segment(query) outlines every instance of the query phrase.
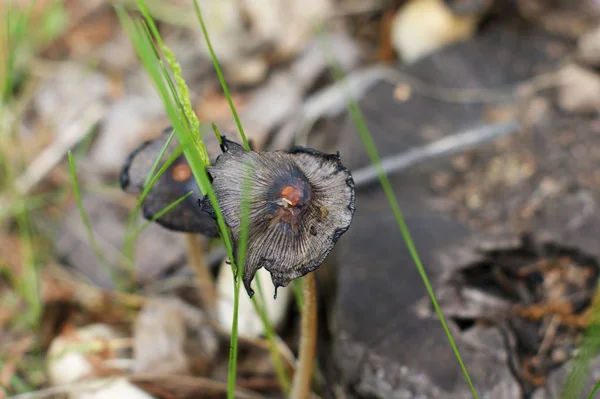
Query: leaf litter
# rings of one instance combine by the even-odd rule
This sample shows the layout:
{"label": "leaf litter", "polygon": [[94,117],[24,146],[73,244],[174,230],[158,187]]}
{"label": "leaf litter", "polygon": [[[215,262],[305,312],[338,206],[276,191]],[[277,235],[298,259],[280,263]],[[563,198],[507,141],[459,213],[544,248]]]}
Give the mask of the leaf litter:
{"label": "leaf litter", "polygon": [[[225,388],[228,333],[213,322],[196,295],[185,296],[168,284],[191,285],[182,237],[152,224],[141,234],[136,247],[132,293],[114,292],[114,284],[103,271],[87,241],[70,194],[42,201],[42,206],[29,212],[36,229],[32,235],[44,311],[38,326],[31,330],[18,324],[24,304],[10,276],[25,273],[16,217],[3,218],[0,227],[1,298],[0,325],[2,341],[0,381],[12,395],[51,386],[45,369],[37,363],[62,339],[77,337],[81,330],[98,323],[120,334],[116,342],[126,342],[117,359],[101,349],[99,358],[76,358],[90,364],[99,378],[134,373],[114,386],[134,384],[155,397],[176,398],[223,395]],[[67,188],[68,181],[60,177],[67,149],[80,150],[80,168],[85,206],[102,249],[113,265],[120,264],[127,218],[133,201],[116,190],[119,171],[127,155],[143,142],[159,137],[166,124],[165,115],[138,63],[109,2],[59,1],[61,7],[52,10],[50,1],[39,1],[34,8],[33,23],[41,26],[63,20],[62,33],[50,43],[44,43],[26,65],[33,87],[33,101],[18,111],[25,128],[18,140],[45,138],[49,144],[36,154],[27,154],[19,171],[23,194],[37,195],[50,188]],[[288,149],[302,137],[306,117],[319,128],[343,108],[343,97],[326,104],[315,100],[331,81],[311,27],[314,22],[327,20],[335,52],[348,72],[376,62],[378,50],[384,60],[398,61],[397,49],[392,49],[393,18],[399,5],[384,1],[357,6],[351,1],[314,0],[308,3],[289,1],[227,2],[219,9],[214,1],[202,3],[213,16],[209,29],[248,133],[257,149]],[[597,275],[597,265],[578,252],[558,246],[557,254],[528,255],[514,263],[488,266],[505,273],[508,268],[510,285],[525,285],[525,297],[516,299],[504,290],[506,282],[485,268],[464,269],[474,287],[481,290],[481,280],[499,290],[504,301],[515,302],[507,325],[519,346],[531,345],[515,355],[521,378],[535,388],[548,372],[564,362],[590,320],[585,317],[593,301],[590,283]],[[530,149],[515,147],[508,138],[487,158],[467,153],[455,158],[447,174],[431,176],[436,193],[451,198],[450,214],[476,227],[493,228],[497,215],[534,215],[547,204],[541,199],[560,196],[571,187],[569,174],[540,178]],[[159,27],[183,64],[195,109],[204,121],[217,123],[225,132],[234,126],[212,70],[198,29],[174,24],[156,8]],[[278,396],[278,387],[266,342],[261,338],[242,337],[239,375],[240,397]],[[576,38],[589,26],[592,13],[575,10],[562,22],[555,16],[561,13],[538,4],[538,13],[525,13],[525,18]],[[295,313],[285,306],[278,316],[277,331],[283,338],[279,348],[289,373],[294,371]],[[582,163],[566,168],[584,189],[596,188],[596,174]],[[226,267],[221,249],[214,240],[206,249],[207,258],[216,259],[209,271],[216,278]],[[504,207],[506,197],[497,194],[505,184],[515,191],[525,186],[532,188],[527,199]],[[560,135],[560,143],[573,152],[583,151],[571,139],[568,125]],[[585,209],[590,202],[584,194],[572,196],[573,208]],[[596,62],[589,45],[581,44],[582,58],[589,63]],[[192,12],[192,3],[168,1],[184,14]],[[597,98],[590,98],[586,111],[595,113]],[[478,32],[461,35],[465,40]],[[574,117],[572,123],[587,123]],[[487,254],[496,261],[501,255]],[[557,163],[566,162],[566,153]],[[533,344],[525,340],[534,335]],[[482,322],[462,320],[465,324]]]}

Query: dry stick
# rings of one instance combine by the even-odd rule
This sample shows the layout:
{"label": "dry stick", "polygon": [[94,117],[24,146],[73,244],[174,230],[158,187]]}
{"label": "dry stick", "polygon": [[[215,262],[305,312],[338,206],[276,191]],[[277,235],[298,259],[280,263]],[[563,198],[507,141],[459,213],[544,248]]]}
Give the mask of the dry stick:
{"label": "dry stick", "polygon": [[54,142],[40,153],[33,161],[22,176],[19,176],[16,182],[16,188],[20,195],[26,195],[51,172],[54,167],[64,158],[68,151],[85,138],[91,127],[98,123],[105,114],[106,108],[101,102],[91,104],[87,109],[83,111],[79,118],[72,123],[65,131],[60,134]]}
{"label": "dry stick", "polygon": [[[470,149],[474,147],[491,141],[500,137],[517,133],[519,130],[519,122],[515,119],[505,122],[493,124],[480,125],[462,132],[454,134],[421,147],[417,147],[398,154],[392,155],[381,159],[380,165],[386,174],[391,174],[405,169],[415,164],[428,159],[449,155]],[[353,180],[357,188],[374,183],[378,181],[378,176],[376,168],[372,164],[362,168],[352,171]]]}
{"label": "dry stick", "polygon": [[[516,84],[493,88],[447,88],[428,83],[392,67],[379,65],[358,70],[351,73],[345,78],[345,84],[350,93],[351,97],[359,99],[376,84],[383,81],[394,84],[403,84],[408,86],[410,90],[423,96],[449,103],[464,104],[491,104],[518,98],[520,93],[536,93],[541,90],[559,86],[560,82],[557,77],[557,71],[541,74]],[[335,82],[312,95],[303,104],[296,116],[286,123],[282,129],[283,133],[280,138],[274,139],[275,147],[280,148],[289,146],[291,139],[290,135],[296,137],[298,144],[306,146],[307,134],[316,121],[325,117],[334,117],[346,110],[346,98],[348,94],[343,90],[341,82]]]}
{"label": "dry stick", "polygon": [[198,240],[198,235],[191,233],[186,233],[185,235],[189,260],[195,272],[197,288],[205,311],[212,312],[216,309],[216,292],[213,280],[206,261],[204,251],[204,238]]}
{"label": "dry stick", "polygon": [[307,399],[311,390],[312,372],[316,350],[317,326],[317,313],[316,282],[314,273],[309,273],[303,279],[303,294],[304,302],[302,311],[300,341],[299,347],[298,364],[294,377],[290,397],[292,399]]}

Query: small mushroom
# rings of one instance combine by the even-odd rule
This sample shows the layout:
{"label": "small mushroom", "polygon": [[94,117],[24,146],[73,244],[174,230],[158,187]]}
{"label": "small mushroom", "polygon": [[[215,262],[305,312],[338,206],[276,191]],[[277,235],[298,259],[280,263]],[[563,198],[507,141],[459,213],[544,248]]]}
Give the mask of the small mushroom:
{"label": "small mushroom", "polygon": [[[181,153],[157,180],[148,193],[142,204],[143,215],[146,219],[151,220],[168,206],[187,194],[193,192],[173,208],[156,219],[157,223],[163,227],[176,232],[184,232],[188,251],[188,258],[196,273],[196,281],[202,301],[207,311],[211,312],[215,309],[216,294],[213,279],[206,261],[204,251],[207,245],[204,239],[199,240],[197,234],[201,234],[208,237],[216,237],[220,234],[211,212],[205,212],[197,206],[197,201],[204,199],[185,156]],[[154,140],[143,143],[129,155],[121,171],[120,178],[120,185],[125,192],[140,194],[143,190],[146,178],[154,163],[159,156],[173,129],[169,126],[160,137]],[[159,168],[165,163],[178,147],[177,139],[173,137],[162,157]]]}
{"label": "small mushroom", "polygon": [[[238,144],[222,137],[222,153],[208,170],[213,180],[212,184],[226,223],[230,227],[234,246],[234,253],[237,253],[242,227],[242,200],[248,198],[250,210],[243,281],[249,296],[254,295],[250,285],[258,269],[264,267],[270,272],[276,295],[278,287],[288,285],[290,281],[315,270],[324,260],[342,234],[349,229],[355,209],[354,203],[355,195],[353,179],[349,171],[341,164],[339,154],[326,154],[309,148],[295,147],[289,151],[247,151]],[[200,201],[201,208],[208,212],[212,209],[208,198]]]}
{"label": "small mushroom", "polygon": [[[158,213],[183,196],[191,191],[193,192],[190,196],[156,220],[157,223],[166,228],[174,231],[194,233],[200,233],[210,237],[218,237],[218,228],[210,213],[205,212],[196,205],[203,197],[185,157],[182,153],[165,171],[152,187],[142,204],[142,209],[144,217],[150,220]],[[143,143],[129,155],[121,171],[120,178],[120,185],[124,191],[138,194],[143,191],[146,177],[167,141],[172,130],[169,126],[159,138]],[[173,137],[159,164],[159,168],[177,148],[177,139]]]}

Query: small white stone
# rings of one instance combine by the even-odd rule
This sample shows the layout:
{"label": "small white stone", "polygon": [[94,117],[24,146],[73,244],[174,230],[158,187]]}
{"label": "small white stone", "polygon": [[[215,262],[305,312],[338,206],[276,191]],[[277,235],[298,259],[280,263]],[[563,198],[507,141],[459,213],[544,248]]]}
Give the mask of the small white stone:
{"label": "small white stone", "polygon": [[474,33],[478,19],[478,15],[466,15],[462,16],[453,14],[447,6],[440,0],[411,0],[398,10],[394,17],[392,24],[392,42],[396,51],[405,63],[411,63],[449,44],[468,38]]}
{"label": "small white stone", "polygon": [[50,384],[55,386],[59,385],[72,383],[93,376],[95,370],[94,365],[89,359],[84,349],[88,345],[91,347],[95,341],[108,341],[120,337],[112,328],[104,324],[93,324],[81,328],[71,333],[66,333],[55,338],[50,345],[47,355],[47,365]]}
{"label": "small white stone", "polygon": [[[260,268],[256,274],[252,284],[256,296],[260,302],[259,292],[257,286],[257,280],[260,280],[265,299],[267,316],[275,329],[281,326],[285,318],[293,294],[291,284],[286,287],[279,287],[277,291],[277,299],[273,299],[273,286],[270,274],[266,269]],[[221,267],[217,281],[217,317],[219,325],[226,331],[231,331],[231,328],[233,320],[234,286],[233,276],[230,265],[223,263]],[[240,290],[238,320],[238,331],[241,336],[252,337],[258,337],[264,334],[265,330],[262,322],[242,284]]]}
{"label": "small white stone", "polygon": [[564,67],[559,73],[558,79],[559,83],[558,92],[558,105],[565,111],[573,113],[597,113],[600,109],[600,76],[593,71],[574,64],[571,64]]}

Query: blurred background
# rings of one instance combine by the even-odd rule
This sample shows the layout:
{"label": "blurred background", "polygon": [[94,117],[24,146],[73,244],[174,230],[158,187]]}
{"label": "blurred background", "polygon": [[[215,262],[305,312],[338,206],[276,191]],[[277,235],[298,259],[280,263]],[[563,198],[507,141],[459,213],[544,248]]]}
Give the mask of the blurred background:
{"label": "blurred background", "polygon": [[[589,380],[577,380],[588,392],[600,375],[594,347],[586,347],[583,332],[594,324],[595,282],[598,276],[600,175],[600,1],[588,0],[199,0],[211,40],[245,130],[255,149],[288,149],[296,143],[330,153],[338,150],[357,180],[357,209],[354,224],[319,271],[319,355],[313,385],[315,398],[467,398],[471,395],[404,243],[346,104],[349,97],[358,102],[381,157],[388,157],[393,188],[479,393],[487,398],[559,398],[578,347],[589,353]],[[141,398],[184,398],[225,397],[233,280],[220,242],[149,224],[134,210],[137,197],[120,189],[119,175],[131,152],[146,142],[161,137],[170,120],[116,13],[116,4],[140,17],[134,0],[2,0],[0,7],[0,389],[0,397]],[[163,38],[180,64],[195,112],[203,124],[215,123],[229,138],[240,139],[190,0],[145,0]],[[264,326],[243,291],[240,314],[239,398],[282,397]],[[257,276],[263,283],[266,313],[276,332],[276,350],[287,373],[293,373],[300,324],[294,285],[281,289],[273,301],[270,277],[264,270]],[[196,253],[209,268],[212,288],[202,287],[191,264]],[[337,83],[330,72],[330,58],[346,73],[346,84]],[[215,137],[206,138],[211,156],[218,154]],[[70,172],[67,153],[71,150],[77,177]],[[201,289],[215,291],[208,306]]]}

